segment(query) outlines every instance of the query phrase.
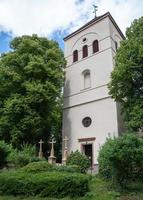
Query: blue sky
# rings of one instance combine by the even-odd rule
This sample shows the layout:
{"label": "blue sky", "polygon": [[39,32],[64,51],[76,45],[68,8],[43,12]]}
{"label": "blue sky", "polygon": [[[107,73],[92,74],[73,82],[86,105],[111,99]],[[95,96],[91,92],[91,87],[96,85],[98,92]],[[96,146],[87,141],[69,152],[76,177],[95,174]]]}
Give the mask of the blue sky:
{"label": "blue sky", "polygon": [[17,36],[26,35],[24,34],[30,35],[34,33],[38,34],[40,36],[44,36],[57,41],[63,50],[64,46],[63,38],[67,35],[81,26],[90,20],[94,17],[92,4],[98,5],[98,9],[97,16],[109,11],[112,15],[119,26],[124,33],[126,29],[130,25],[133,20],[142,16],[143,6],[143,1],[137,0],[57,0],[0,0],[0,53],[9,51],[9,43],[13,37]]}
{"label": "blue sky", "polygon": [[0,34],[0,53],[4,52],[8,52],[10,48],[9,47],[9,42],[10,42],[12,38],[11,35],[6,32],[1,31]]}
{"label": "blue sky", "polygon": [[[5,53],[10,51],[10,44],[11,40],[16,36],[14,36],[10,33],[2,31],[0,33],[0,53]],[[47,36],[47,38],[52,39],[58,42],[60,47],[62,48],[60,49],[64,49],[64,43],[63,39],[68,33],[68,31],[64,30],[66,31],[61,33],[58,29],[57,31],[53,32],[50,36]]]}

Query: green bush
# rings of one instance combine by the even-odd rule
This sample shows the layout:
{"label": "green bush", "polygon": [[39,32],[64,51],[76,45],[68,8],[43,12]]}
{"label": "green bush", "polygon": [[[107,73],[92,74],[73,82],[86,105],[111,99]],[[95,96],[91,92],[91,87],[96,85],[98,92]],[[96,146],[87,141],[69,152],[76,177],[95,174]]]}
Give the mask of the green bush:
{"label": "green bush", "polygon": [[65,172],[76,173],[80,173],[79,167],[76,165],[66,165],[56,166],[57,165],[53,166],[53,170],[61,172]]}
{"label": "green bush", "polygon": [[41,161],[37,162],[34,162],[30,163],[22,168],[21,170],[25,172],[35,173],[40,172],[52,171],[53,165],[50,164],[46,161]]}
{"label": "green bush", "polygon": [[40,160],[37,157],[36,159],[35,153],[36,151],[34,146],[26,144],[27,145],[23,145],[21,148],[21,150],[13,149],[13,152],[12,150],[8,157],[8,162],[14,165],[16,168],[25,166],[26,165],[31,162],[38,161]]}
{"label": "green bush", "polygon": [[9,171],[9,172],[5,173],[7,172],[0,173],[0,193],[6,195],[17,195],[34,196],[39,195],[37,196],[48,197],[55,197],[59,198],[67,196],[83,196],[89,189],[89,177],[85,175],[73,173],[73,174],[69,173],[51,172],[32,173],[29,175],[30,174],[25,172],[19,171],[12,171],[14,172]]}
{"label": "green bush", "polygon": [[7,162],[7,158],[12,149],[11,145],[6,144],[4,141],[0,141],[0,168],[4,167],[5,166]]}
{"label": "green bush", "polygon": [[69,172],[73,173],[75,172],[79,172],[78,166],[73,165],[75,166],[68,165],[70,166],[60,165],[62,166],[52,165],[50,164],[46,161],[40,161],[38,162],[34,162],[30,163],[22,168],[21,170],[25,172],[31,173],[44,172],[56,171],[61,172]]}
{"label": "green bush", "polygon": [[141,179],[143,180],[143,139],[139,138],[138,136],[134,134],[128,133],[129,134],[125,134],[119,138],[109,139],[107,141],[102,147],[99,153],[98,161],[99,163],[99,174],[103,176],[103,177],[107,179],[111,179],[113,182],[122,187],[126,187],[128,182],[132,180]]}
{"label": "green bush", "polygon": [[88,169],[90,166],[90,162],[88,158],[84,155],[82,154],[77,150],[78,151],[72,152],[71,153],[68,157],[67,161],[67,165],[74,165],[78,166],[79,171],[82,173],[86,173]]}

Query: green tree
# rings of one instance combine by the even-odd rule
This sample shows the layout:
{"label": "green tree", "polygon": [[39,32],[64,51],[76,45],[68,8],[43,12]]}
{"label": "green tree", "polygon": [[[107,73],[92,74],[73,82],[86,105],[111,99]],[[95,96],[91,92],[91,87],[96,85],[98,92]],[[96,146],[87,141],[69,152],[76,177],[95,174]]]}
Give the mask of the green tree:
{"label": "green tree", "polygon": [[108,139],[104,145],[102,147],[99,153],[98,161],[99,163],[99,174],[103,176],[106,179],[113,180],[112,184],[116,183],[118,185],[122,187],[126,187],[129,182],[132,181],[139,180],[143,180],[143,139],[138,137],[135,133],[126,133],[122,136],[117,138],[112,139]]}
{"label": "green tree", "polygon": [[7,159],[9,155],[12,150],[12,146],[8,144],[7,144],[3,141],[1,139],[0,144],[0,169],[4,167],[7,163],[8,159]]}
{"label": "green tree", "polygon": [[31,36],[26,36],[18,37],[13,40],[10,45],[12,51],[6,54],[3,54],[0,59],[0,139],[3,139],[7,142],[11,142],[14,146],[19,148],[22,143],[29,143],[34,144],[41,138],[47,141],[51,134],[57,137],[57,133],[59,133],[61,115],[62,89],[63,84],[65,60],[62,52],[58,45],[55,41],[51,41],[46,38],[42,37],[38,37],[36,34]]}
{"label": "green tree", "polygon": [[111,77],[111,81],[109,85],[110,94],[116,101],[121,102],[122,107],[125,118],[125,121],[128,128],[134,131],[138,131],[138,129],[143,127],[143,16],[139,19],[134,21],[130,27],[131,28],[127,28],[126,35],[126,40],[122,41],[121,46],[118,50],[116,56],[116,66],[113,71]]}

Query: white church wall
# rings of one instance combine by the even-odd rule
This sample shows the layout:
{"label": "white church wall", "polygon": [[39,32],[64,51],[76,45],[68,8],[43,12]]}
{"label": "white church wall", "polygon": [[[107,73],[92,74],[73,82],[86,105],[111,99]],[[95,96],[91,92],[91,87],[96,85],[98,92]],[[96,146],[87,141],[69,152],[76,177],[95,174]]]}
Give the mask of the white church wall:
{"label": "white church wall", "polygon": [[110,74],[113,68],[112,55],[112,51],[110,47],[104,51],[101,52],[90,57],[90,61],[89,58],[89,57],[83,61],[71,66],[66,69],[66,73],[65,88],[64,97],[70,96],[73,95],[80,93],[84,89],[83,84],[83,79],[82,72],[87,69],[89,69],[91,72],[91,88],[96,88],[105,85],[109,82],[110,78]]}
{"label": "white church wall", "polygon": [[71,96],[67,98],[64,98],[64,108],[70,107],[81,104],[90,102],[91,101],[98,100],[104,98],[109,97],[108,92],[107,86],[103,86],[93,89],[87,89],[87,90],[82,92],[81,94],[81,92],[78,94]]}
{"label": "white church wall", "polygon": [[[110,80],[111,71],[112,71],[115,63],[114,58],[116,52],[115,49],[115,40],[119,43],[122,38],[110,20],[108,16],[107,17],[89,27],[88,28],[77,33],[73,36],[65,41],[65,57],[67,61],[67,66],[65,70],[66,74],[65,84],[64,91],[64,95],[63,128],[63,137],[66,135],[69,139],[69,151],[76,151],[77,149],[82,152],[82,144],[93,144],[93,164],[97,164],[97,158],[100,147],[105,142],[107,137],[117,137],[122,126],[122,122],[119,114],[119,110],[117,104],[110,97],[108,93],[109,92],[107,86]],[[90,87],[84,89],[84,79],[83,72],[87,70],[90,72]],[[82,119],[87,116],[92,118],[92,124],[87,128],[85,128],[82,123]],[[92,48],[92,42],[98,38],[99,44],[99,51],[93,55]],[[88,56],[83,59],[82,56],[82,48],[84,44],[88,45]],[[78,51],[78,61],[73,64],[73,57],[72,52],[77,49]],[[85,141],[78,141],[78,139],[84,138],[95,138],[95,140]],[[88,39],[84,43],[82,38]]]}
{"label": "white church wall", "polygon": [[[79,50],[81,50],[83,45],[83,44],[82,40],[88,35],[87,40],[87,45],[90,45],[92,41],[93,38],[100,40],[104,39],[110,35],[110,32],[109,27],[107,23],[108,23],[108,19],[106,18],[99,22],[98,22],[92,26],[91,26],[83,31],[82,31],[78,33],[73,37],[69,38],[65,43],[65,57],[68,61],[68,57],[70,56],[72,57],[73,50],[77,48]],[[68,65],[73,63],[71,62],[67,64]],[[74,44],[78,43],[78,45],[77,46]]]}
{"label": "white church wall", "polygon": [[[111,49],[111,39],[109,36],[100,40],[98,40],[99,42],[99,51],[97,53],[93,54],[92,45],[93,41],[97,38],[95,36],[94,38],[89,40],[89,38],[88,41],[90,41],[90,45],[88,45],[88,58],[92,56],[97,55],[109,49],[110,47]],[[70,55],[66,58],[67,62],[67,67],[74,66],[79,63],[82,62],[82,61],[87,59],[87,56],[86,58],[82,58],[82,48],[86,43],[83,44],[81,38],[78,43],[80,43],[81,49],[80,47],[79,51],[78,48],[73,49],[74,52],[74,50],[78,50],[78,57],[78,61],[74,63],[73,62],[73,56],[72,54]],[[86,35],[89,37],[91,37],[91,34],[87,35],[89,34]]]}
{"label": "white church wall", "polygon": [[[107,137],[109,137],[109,134],[113,139],[113,137],[118,135],[117,121],[116,104],[117,103],[113,102],[109,97],[108,99],[104,99],[99,101],[91,102],[91,103],[73,107],[73,108],[68,109],[64,109],[63,118],[63,126],[64,132],[63,134],[68,136],[70,140],[69,145],[69,150],[75,151],[78,149],[80,152],[81,148],[81,144],[83,143],[78,142],[78,139],[83,138],[88,138],[95,137],[95,141],[91,141],[94,145],[94,164],[97,164],[97,158],[99,149],[101,145],[105,142]],[[82,123],[82,119],[87,116],[91,117],[92,121],[91,125],[88,127],[84,127]],[[90,140],[88,143],[91,144]]]}
{"label": "white church wall", "polygon": [[[111,40],[112,53],[113,61],[113,66],[115,66],[115,61],[116,49],[117,51],[115,44],[116,41],[117,43],[117,47],[119,48],[121,44],[121,41],[125,38],[122,38],[119,32],[111,21],[109,21],[110,28]],[[118,126],[118,133],[121,134],[125,131],[125,127],[123,117],[121,113],[121,105],[118,103],[116,103],[117,114]]]}
{"label": "white church wall", "polygon": [[116,53],[115,42],[116,40],[118,47],[120,47],[120,43],[123,39],[118,31],[115,27],[113,23],[109,20],[109,24],[111,37],[111,44],[112,48]]}

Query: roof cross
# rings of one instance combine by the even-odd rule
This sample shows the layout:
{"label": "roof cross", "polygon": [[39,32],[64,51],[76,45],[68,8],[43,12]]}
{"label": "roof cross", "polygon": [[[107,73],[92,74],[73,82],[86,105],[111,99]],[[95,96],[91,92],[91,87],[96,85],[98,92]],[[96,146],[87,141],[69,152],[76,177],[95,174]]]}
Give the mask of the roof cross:
{"label": "roof cross", "polygon": [[98,9],[97,8],[99,7],[93,4],[94,11],[93,12],[95,15],[95,19],[97,17],[97,13]]}

